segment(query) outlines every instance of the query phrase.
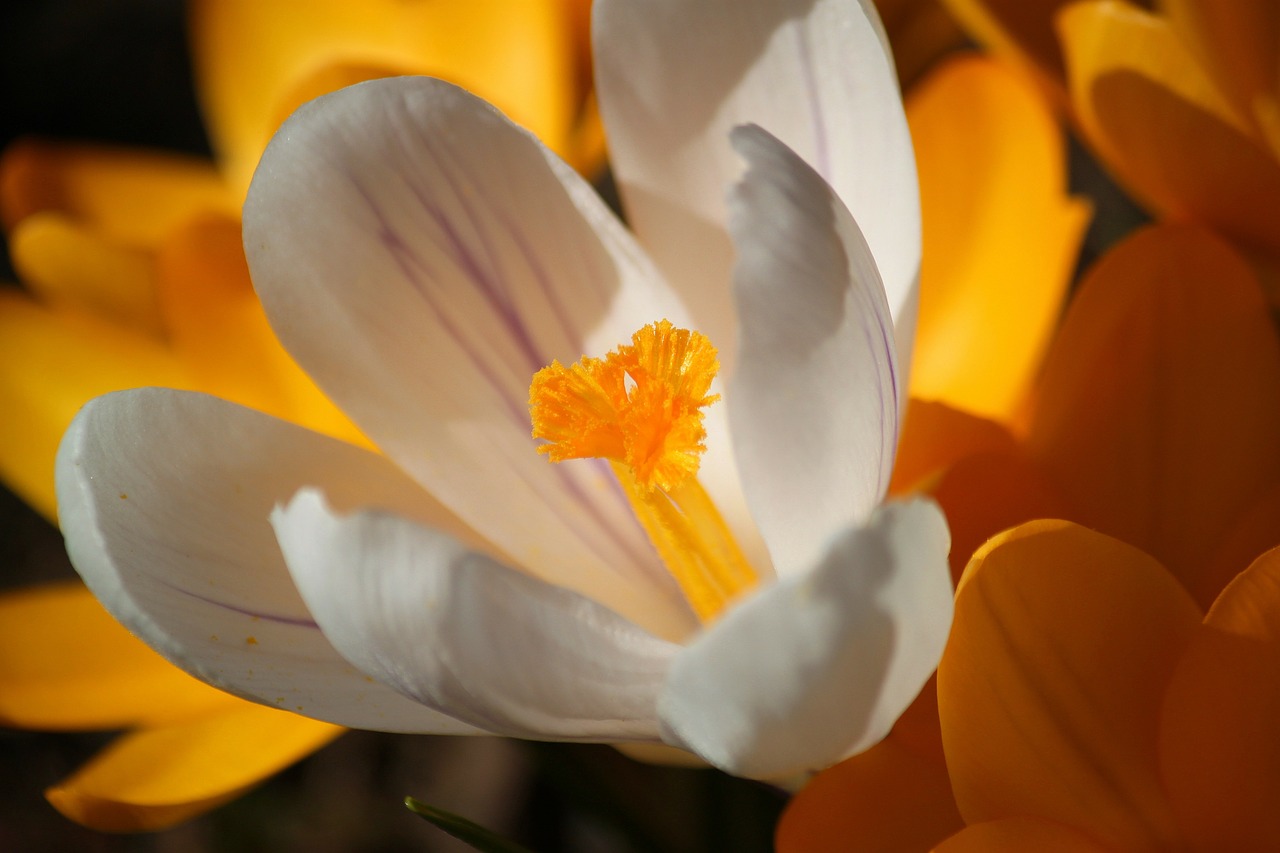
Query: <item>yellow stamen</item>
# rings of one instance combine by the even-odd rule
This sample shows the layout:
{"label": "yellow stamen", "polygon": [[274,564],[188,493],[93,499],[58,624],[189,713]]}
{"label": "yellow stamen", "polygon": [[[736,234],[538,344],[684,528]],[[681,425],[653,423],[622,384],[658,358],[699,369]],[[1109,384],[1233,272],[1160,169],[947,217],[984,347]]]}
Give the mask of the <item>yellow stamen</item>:
{"label": "yellow stamen", "polygon": [[705,336],[662,320],[636,331],[630,345],[620,346],[602,359],[585,357],[567,368],[557,361],[534,375],[529,393],[534,437],[549,442],[537,448],[554,462],[578,458],[608,459],[644,528],[701,620],[713,618],[728,601],[756,583],[756,576],[696,475],[706,440],[702,409],[720,398],[708,392],[719,367],[715,349]]}

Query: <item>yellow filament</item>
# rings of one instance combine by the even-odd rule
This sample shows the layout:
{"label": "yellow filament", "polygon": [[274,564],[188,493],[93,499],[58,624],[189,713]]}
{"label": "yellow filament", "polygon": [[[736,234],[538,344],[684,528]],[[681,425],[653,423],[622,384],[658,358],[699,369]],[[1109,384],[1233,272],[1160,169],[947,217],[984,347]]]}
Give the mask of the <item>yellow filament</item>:
{"label": "yellow filament", "polygon": [[698,616],[705,621],[719,613],[727,602],[755,584],[756,576],[696,475],[706,440],[702,409],[719,399],[708,392],[718,368],[715,348],[698,332],[681,329],[664,320],[637,330],[630,345],[622,345],[601,359],[585,357],[568,368],[556,362],[534,375],[529,394],[534,437],[549,442],[537,448],[554,462],[577,458],[603,458],[609,460],[642,526]]}
{"label": "yellow filament", "polygon": [[615,463],[614,469],[642,525],[699,618],[706,622],[718,614],[730,600],[755,585],[756,576],[711,500],[696,478],[689,478],[670,494],[638,486],[629,469]]}

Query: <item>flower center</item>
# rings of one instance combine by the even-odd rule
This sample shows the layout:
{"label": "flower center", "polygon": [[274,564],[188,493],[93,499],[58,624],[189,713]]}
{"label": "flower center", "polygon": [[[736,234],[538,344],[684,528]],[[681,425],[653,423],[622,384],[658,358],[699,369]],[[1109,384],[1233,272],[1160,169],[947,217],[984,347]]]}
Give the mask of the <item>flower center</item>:
{"label": "flower center", "polygon": [[721,611],[727,602],[756,583],[756,576],[697,476],[706,437],[702,410],[720,398],[709,390],[719,366],[715,348],[705,336],[661,320],[635,332],[630,345],[621,345],[603,358],[585,357],[567,368],[557,361],[534,375],[529,393],[534,438],[548,441],[537,449],[555,462],[580,458],[608,459],[642,525],[700,619],[707,621]]}

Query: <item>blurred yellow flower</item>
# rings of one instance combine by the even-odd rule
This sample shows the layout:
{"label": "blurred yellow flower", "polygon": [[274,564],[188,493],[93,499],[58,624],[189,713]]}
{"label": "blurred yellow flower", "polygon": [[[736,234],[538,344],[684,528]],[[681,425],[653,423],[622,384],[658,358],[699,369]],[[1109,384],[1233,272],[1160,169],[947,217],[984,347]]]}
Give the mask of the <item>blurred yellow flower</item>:
{"label": "blurred yellow flower", "polygon": [[1122,186],[1159,219],[1194,222],[1213,229],[1249,252],[1280,253],[1280,220],[1273,214],[1280,202],[1280,14],[1280,7],[1266,0],[1162,0],[1153,4],[1118,0],[944,0],[950,9],[981,42],[1030,68],[1067,106],[1084,138]]}
{"label": "blurred yellow flower", "polygon": [[[309,3],[303,15],[294,4],[227,0],[193,0],[190,17],[197,86],[216,157],[215,163],[163,153],[30,141],[12,146],[0,163],[0,206],[14,265],[29,289],[0,292],[0,408],[23,415],[0,419],[0,479],[48,518],[54,519],[53,466],[58,439],[81,405],[94,396],[122,388],[157,385],[206,391],[349,440],[364,440],[290,359],[272,335],[249,281],[240,239],[239,207],[258,156],[279,123],[302,101],[358,80],[398,74],[428,74],[457,81],[490,100],[581,168],[600,162],[603,141],[588,92],[585,0],[495,0],[414,4],[393,1]],[[43,729],[134,728],[83,769],[48,792],[63,814],[88,825],[109,830],[157,829],[214,807],[335,737],[342,729],[233,699],[188,677],[128,635],[78,583],[8,595],[0,601],[0,723]]]}
{"label": "blurred yellow flower", "polygon": [[1163,14],[1153,14],[1117,0],[1101,0],[1069,6],[1058,17],[1073,109],[1084,135],[1121,185],[1160,219],[1195,222],[1211,228],[1247,250],[1280,253],[1280,223],[1275,215],[1280,201],[1280,8],[1264,0],[1216,0],[1212,3],[1171,0],[1162,4]]}

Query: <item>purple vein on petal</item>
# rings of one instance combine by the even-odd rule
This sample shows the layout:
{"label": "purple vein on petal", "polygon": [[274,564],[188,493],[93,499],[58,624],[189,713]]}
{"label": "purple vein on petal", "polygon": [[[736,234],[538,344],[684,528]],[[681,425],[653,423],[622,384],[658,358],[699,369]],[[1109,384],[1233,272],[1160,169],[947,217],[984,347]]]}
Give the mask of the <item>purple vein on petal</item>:
{"label": "purple vein on petal", "polygon": [[[472,279],[525,356],[530,376],[551,362],[555,356],[544,352],[536,345],[514,307],[500,276],[486,273],[443,211],[434,204],[416,182],[407,182],[411,192],[429,218],[441,229],[464,270]],[[614,500],[621,505],[621,516],[629,521],[634,537],[619,536],[609,520],[600,513],[596,503],[585,494],[579,482],[559,465],[554,472],[576,501],[599,526],[609,531],[622,551],[638,566],[652,565],[657,556],[607,463],[602,460],[584,460],[581,467],[589,467],[608,485]],[[510,216],[496,209],[491,212],[519,252],[565,338],[575,350],[582,350],[582,335],[571,321],[551,282],[549,273]],[[445,151],[436,145],[424,144],[421,148],[433,161],[437,175],[445,181],[456,204],[464,213],[483,249],[490,269],[496,268],[496,253],[491,244],[488,231],[468,199],[473,195],[458,183],[458,176],[467,174],[454,162],[444,163]],[[523,426],[528,412],[516,405],[516,420]],[[426,264],[405,245],[406,250],[425,270]],[[502,393],[495,379],[490,383]],[[663,572],[663,583],[671,579]],[[461,335],[451,332],[460,343]]]}
{"label": "purple vein on petal", "polygon": [[814,157],[816,162],[812,164],[820,175],[829,182],[832,178],[829,147],[823,109],[819,93],[808,34],[803,26],[796,25],[795,30],[798,45],[800,61],[806,93],[810,107],[814,145]]}
{"label": "purple vein on petal", "polygon": [[[537,282],[545,302],[555,318],[565,338],[576,348],[581,348],[581,332],[570,322],[564,306],[552,286],[550,277],[524,237],[523,231],[499,208],[490,212],[522,255],[528,270]],[[497,255],[490,244],[488,229],[482,227],[482,220],[469,200],[474,194],[481,192],[473,180],[466,189],[458,184],[459,176],[467,174],[453,162],[447,164],[442,161],[446,153],[429,145],[423,145],[436,164],[437,171],[447,184],[458,206],[466,216],[493,266]],[[487,296],[513,332],[530,358],[532,370],[536,371],[550,363],[554,355],[544,352],[534,344],[525,325],[513,307],[509,291],[502,286],[501,278],[479,275],[478,280]],[[430,207],[415,184],[411,188],[424,207]],[[472,260],[471,267],[479,268]],[[475,193],[463,191],[471,188]]]}
{"label": "purple vein on petal", "polygon": [[310,619],[284,616],[250,609],[231,604],[208,597],[171,583],[162,579],[156,579],[161,585],[178,593],[209,605],[241,615],[274,623],[317,630],[319,630],[318,624]]}
{"label": "purple vein on petal", "polygon": [[[882,430],[880,446],[881,458],[877,468],[877,494],[882,497],[886,493],[892,468],[893,454],[890,455],[889,464],[885,465],[884,450],[886,444],[883,434],[883,424],[887,417],[892,417],[893,443],[887,446],[896,449],[900,436],[900,425],[897,411],[898,387],[893,347],[884,322],[884,313],[876,310],[875,297],[859,288],[860,299],[866,310],[862,312],[861,325],[865,344],[877,365],[887,360],[892,395],[889,399],[893,409],[886,409],[886,395],[880,369],[875,370],[877,402]],[[872,319],[879,330],[878,342],[867,317]]]}
{"label": "purple vein on petal", "polygon": [[[352,179],[352,185],[365,202],[378,225],[378,237],[404,275],[442,324],[445,330],[500,399],[509,419],[522,430],[529,427],[527,408],[504,391],[502,382],[476,350],[467,344],[461,330],[447,315],[422,277],[432,272],[426,262],[394,229],[370,194],[356,181]],[[624,536],[611,519],[604,517],[597,505],[564,465],[554,465],[551,470],[565,491],[627,559],[621,568],[637,570],[650,583],[659,578],[663,587],[675,592],[674,582],[658,565],[656,555],[645,538]],[[616,553],[605,553],[593,537],[580,537],[581,541],[607,565],[619,569]],[[636,532],[641,529],[628,506],[622,516],[630,520]],[[580,529],[571,518],[557,511],[568,529]],[[539,483],[522,477],[523,481],[535,491],[540,491]],[[610,471],[605,481],[617,486]],[[605,474],[604,465],[598,465],[595,470]],[[621,497],[621,490],[614,487],[613,492]],[[556,507],[556,502],[549,502],[549,507]]]}
{"label": "purple vein on petal", "polygon": [[[550,276],[526,240],[521,230],[504,214],[499,214],[498,218],[524,259],[528,268],[537,282],[565,338],[573,343],[574,348],[580,350],[584,347],[580,330],[571,322],[562,302],[557,296],[551,282]],[[542,361],[538,369],[550,363],[551,359],[542,354]]]}
{"label": "purple vein on petal", "polygon": [[[529,374],[546,365],[525,324],[520,321],[509,301],[492,276],[477,259],[455,229],[449,217],[433,204],[415,183],[409,182],[409,188],[423,210],[437,226],[447,245],[446,250],[457,259],[464,272],[476,285],[478,290],[524,357]],[[492,266],[494,254],[483,232],[477,229],[477,235]]]}
{"label": "purple vein on petal", "polygon": [[[526,261],[528,267],[537,281],[565,336],[579,349],[583,348],[580,334],[570,321],[562,303],[556,296],[547,272],[520,231],[506,215],[499,214],[500,220]],[[625,493],[606,461],[598,459],[582,460],[597,471],[597,475],[607,482],[616,500],[628,507],[624,514],[632,523],[641,540],[648,541],[638,520],[630,509]],[[540,367],[550,363],[550,359],[545,359]]]}

